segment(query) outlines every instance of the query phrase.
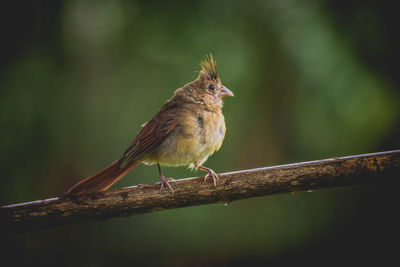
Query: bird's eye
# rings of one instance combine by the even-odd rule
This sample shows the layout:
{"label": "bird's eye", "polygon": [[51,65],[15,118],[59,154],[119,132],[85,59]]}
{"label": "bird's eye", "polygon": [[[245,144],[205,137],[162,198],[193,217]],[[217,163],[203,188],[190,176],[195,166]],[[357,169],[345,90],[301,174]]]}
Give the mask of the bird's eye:
{"label": "bird's eye", "polygon": [[214,90],[215,88],[216,87],[212,84],[210,84],[208,88],[211,90]]}

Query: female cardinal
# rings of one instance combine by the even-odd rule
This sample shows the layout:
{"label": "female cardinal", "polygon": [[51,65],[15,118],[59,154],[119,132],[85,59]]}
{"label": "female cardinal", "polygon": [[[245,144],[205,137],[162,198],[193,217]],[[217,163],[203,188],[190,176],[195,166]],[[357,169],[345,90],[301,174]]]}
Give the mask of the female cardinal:
{"label": "female cardinal", "polygon": [[200,62],[201,70],[196,80],[176,90],[174,94],[161,108],[154,118],[144,124],[131,144],[118,160],[114,161],[111,165],[80,182],[68,190],[64,195],[69,196],[98,192],[106,190],[140,163],[151,164],[157,164],[161,183],[161,191],[165,185],[173,192],[172,187],[162,173],[159,165],[172,166],[178,166],[187,165],[192,168],[197,168],[207,172],[205,179],[212,178],[215,186],[218,176],[212,169],[202,166],[209,156],[220,148],[224,139],[226,129],[224,117],[222,113],[222,98],[234,96],[232,92],[221,84],[217,71],[217,65],[211,53]]}

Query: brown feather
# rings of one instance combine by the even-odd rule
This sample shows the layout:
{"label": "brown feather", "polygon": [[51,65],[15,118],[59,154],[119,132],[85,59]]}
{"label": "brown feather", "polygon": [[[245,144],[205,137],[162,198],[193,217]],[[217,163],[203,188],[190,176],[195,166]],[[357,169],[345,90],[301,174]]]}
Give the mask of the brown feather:
{"label": "brown feather", "polygon": [[100,171],[87,178],[70,188],[64,195],[66,196],[75,195],[79,195],[97,192],[106,190],[128,173],[131,169],[137,166],[141,162],[134,162],[124,168],[120,168],[120,162],[121,161],[117,160],[107,167]]}
{"label": "brown feather", "polygon": [[169,108],[168,109],[169,103],[166,103],[162,108],[158,114],[151,120],[143,125],[143,126],[132,143],[120,158],[121,164],[120,166],[122,167],[126,166],[130,162],[138,160],[147,152],[153,149],[158,145],[163,142],[167,135],[177,127],[176,115],[179,109],[174,106]]}

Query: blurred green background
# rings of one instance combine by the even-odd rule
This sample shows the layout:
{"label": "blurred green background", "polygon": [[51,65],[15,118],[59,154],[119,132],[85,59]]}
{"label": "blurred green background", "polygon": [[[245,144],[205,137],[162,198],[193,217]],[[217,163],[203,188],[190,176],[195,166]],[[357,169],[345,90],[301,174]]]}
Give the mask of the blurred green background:
{"label": "blurred green background", "polygon": [[[209,51],[216,57],[223,83],[235,93],[235,97],[225,100],[224,112],[227,125],[227,135],[222,149],[210,158],[205,165],[221,172],[400,148],[399,66],[399,40],[396,9],[383,1],[290,1],[72,1],[23,1],[3,3],[0,11],[1,47],[0,56],[0,144],[1,174],[0,201],[1,205],[54,197],[85,177],[104,167],[118,157],[133,139],[141,124],[151,118],[176,89],[196,78],[200,60]],[[236,201],[227,206],[215,204],[160,212],[133,217],[70,226],[2,237],[7,256],[16,255],[14,263],[66,266],[107,266],[111,264],[185,266],[300,263],[382,262],[394,255],[388,246],[395,238],[395,188],[374,185],[321,190],[310,193],[289,194]],[[140,166],[114,186],[118,187],[158,181],[156,167]],[[179,178],[203,175],[183,168],[164,168],[165,176]]]}

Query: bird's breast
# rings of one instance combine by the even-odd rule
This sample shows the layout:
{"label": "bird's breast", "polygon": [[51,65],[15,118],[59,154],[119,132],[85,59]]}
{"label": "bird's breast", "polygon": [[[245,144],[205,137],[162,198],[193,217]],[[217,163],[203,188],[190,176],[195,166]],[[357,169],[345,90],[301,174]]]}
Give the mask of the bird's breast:
{"label": "bird's breast", "polygon": [[198,124],[198,130],[197,134],[199,138],[199,145],[201,150],[205,151],[209,154],[211,154],[220,148],[222,144],[225,134],[225,123],[224,118],[221,112],[205,112],[197,118],[202,122]]}
{"label": "bird's breast", "polygon": [[191,118],[191,122],[187,124],[185,129],[188,134],[188,138],[181,138],[178,144],[177,149],[179,154],[191,154],[190,163],[201,164],[212,154],[221,147],[225,134],[225,123],[224,118],[221,112],[214,112],[204,111],[197,114]]}
{"label": "bird's breast", "polygon": [[164,165],[179,165],[200,164],[221,147],[225,134],[225,121],[222,112],[218,112],[202,111],[203,112],[192,113],[188,113],[179,120],[179,125],[165,140],[160,146],[152,157],[152,161],[160,163]]}

